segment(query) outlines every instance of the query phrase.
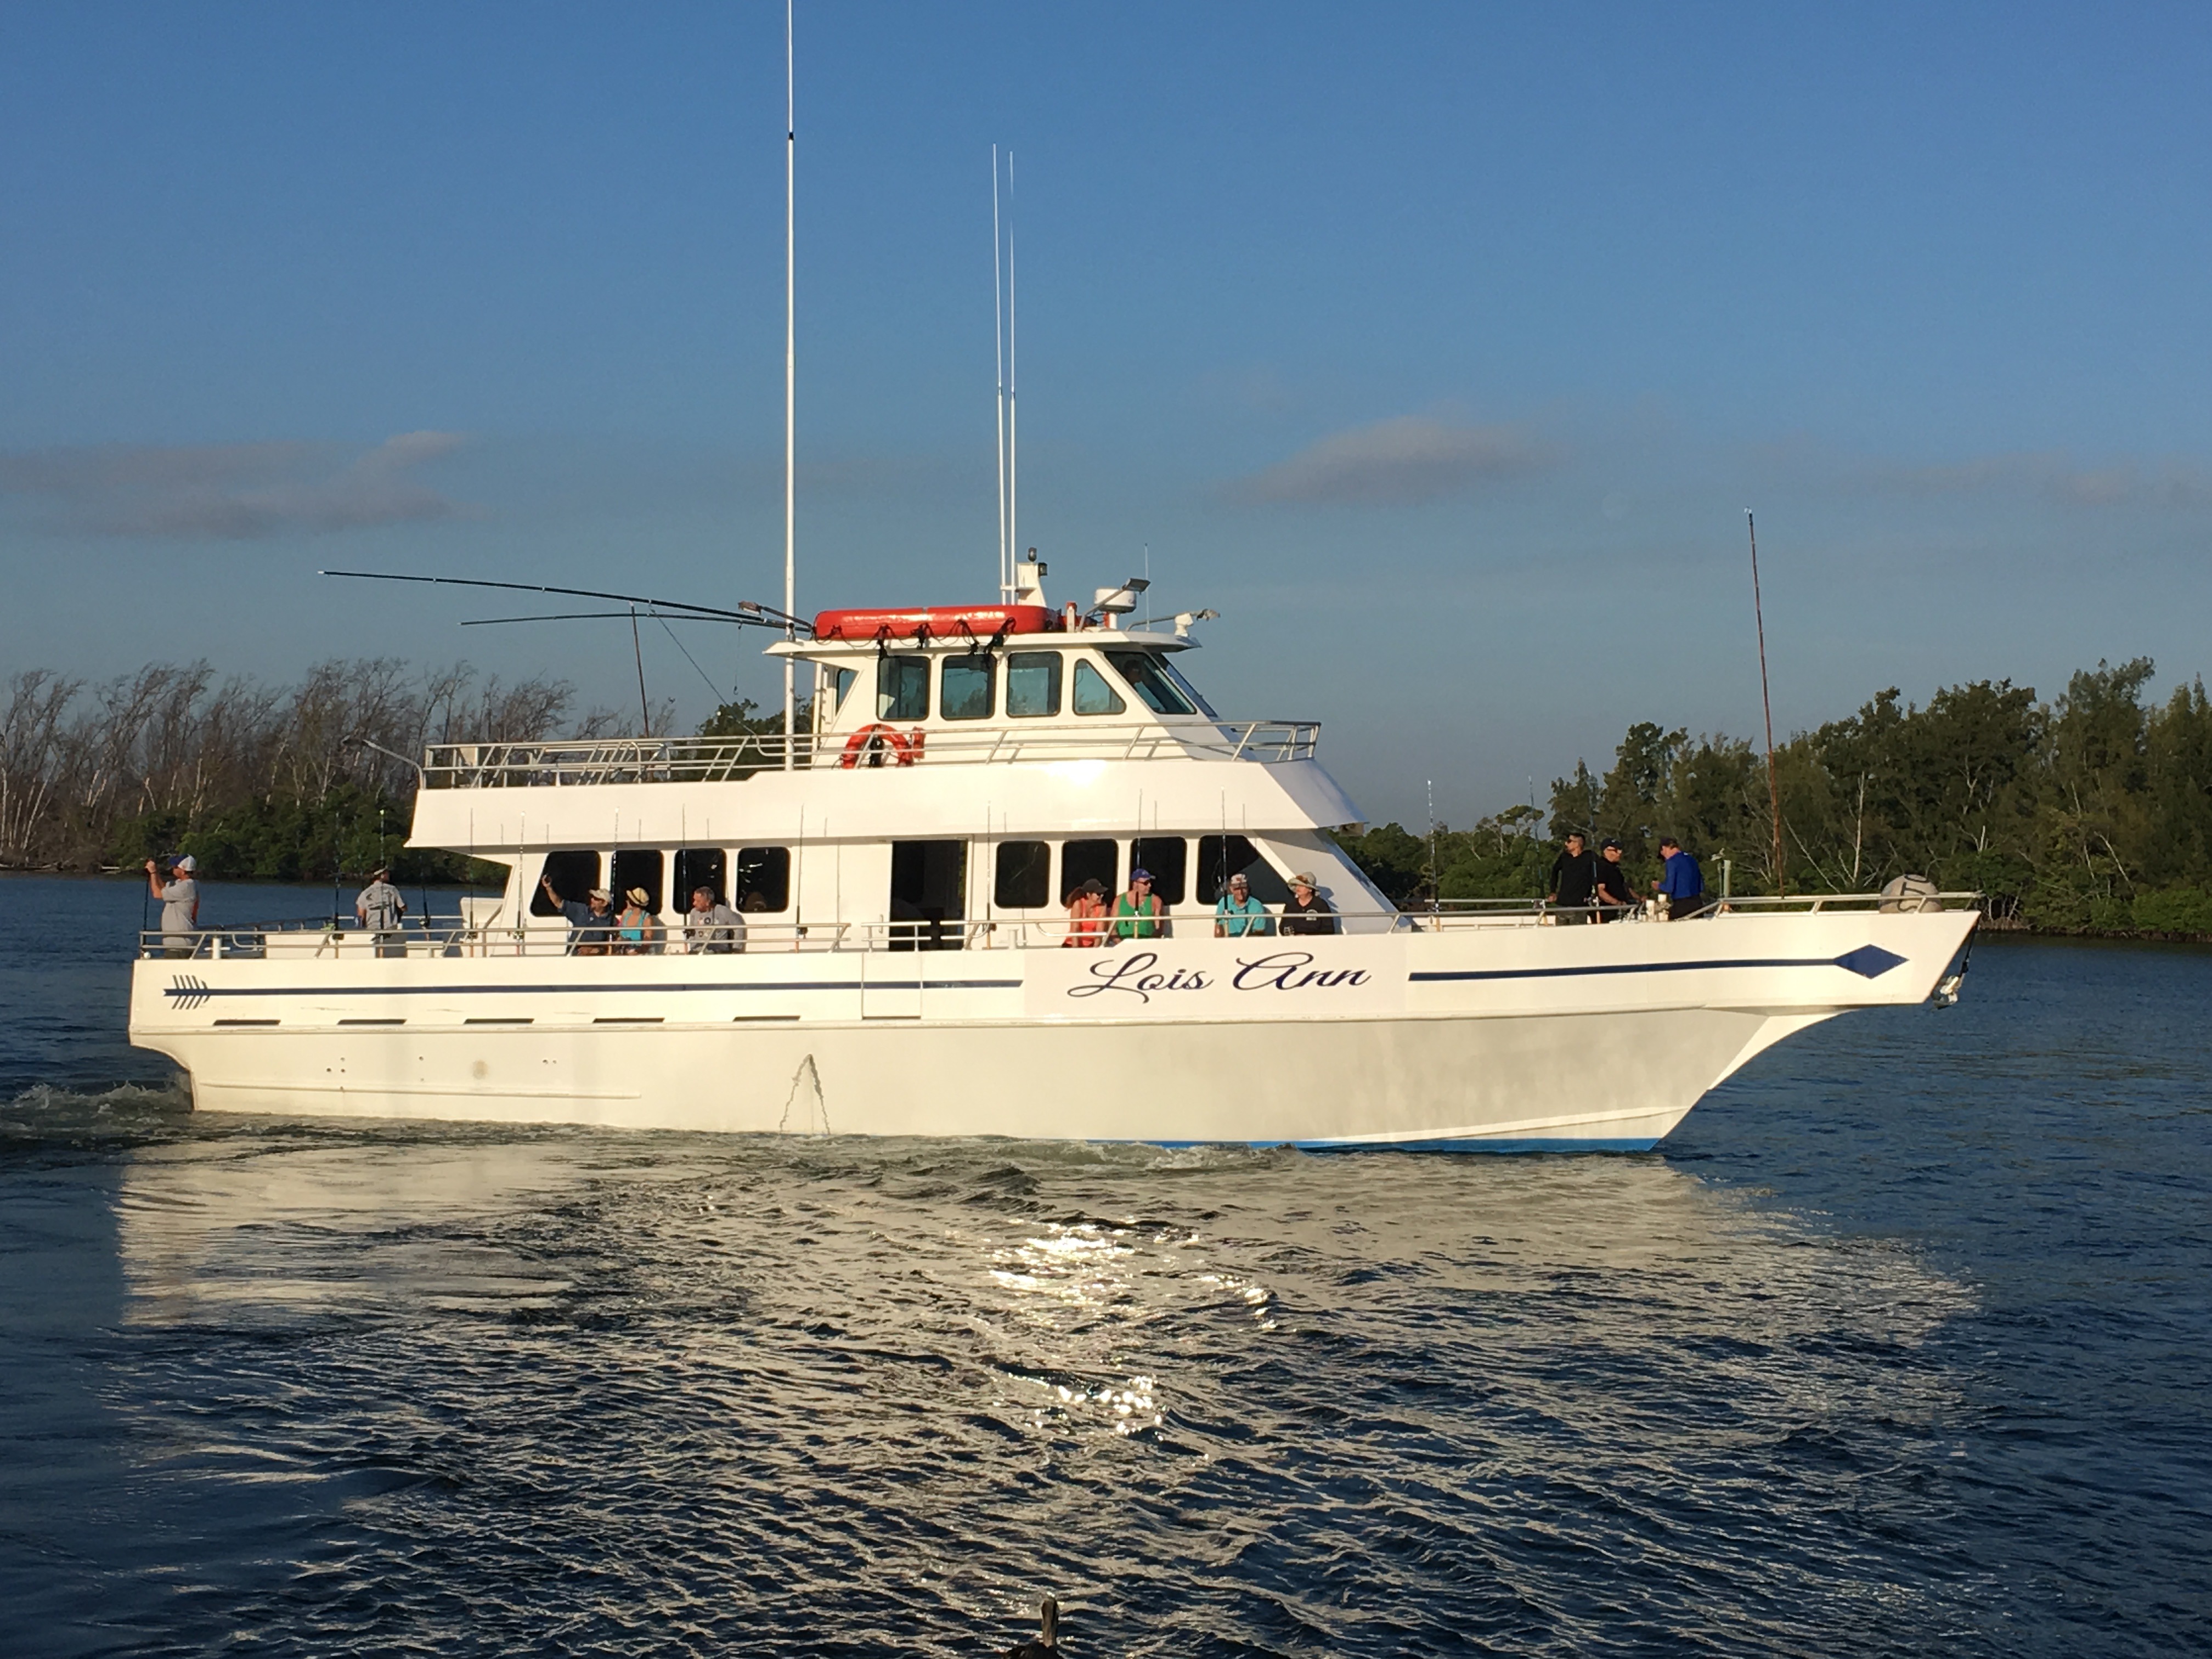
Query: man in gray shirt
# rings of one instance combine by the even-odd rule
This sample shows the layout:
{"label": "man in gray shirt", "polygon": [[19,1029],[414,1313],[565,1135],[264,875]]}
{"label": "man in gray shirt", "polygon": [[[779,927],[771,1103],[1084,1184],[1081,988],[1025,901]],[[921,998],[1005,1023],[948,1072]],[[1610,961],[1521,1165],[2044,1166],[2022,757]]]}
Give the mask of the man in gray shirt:
{"label": "man in gray shirt", "polygon": [[375,931],[379,957],[404,955],[404,945],[399,936],[406,908],[403,896],[389,881],[389,869],[380,867],[373,872],[370,883],[356,896],[356,916],[362,927]]}
{"label": "man in gray shirt", "polygon": [[687,954],[713,953],[717,954],[743,951],[745,946],[746,924],[743,915],[717,898],[713,889],[703,885],[695,889],[682,922]]}
{"label": "man in gray shirt", "polygon": [[163,938],[163,955],[173,957],[191,957],[196,947],[197,916],[198,900],[195,860],[189,854],[178,858],[172,866],[171,877],[165,884],[154,860],[149,860],[144,866],[152,896],[162,901],[163,908],[160,927]]}

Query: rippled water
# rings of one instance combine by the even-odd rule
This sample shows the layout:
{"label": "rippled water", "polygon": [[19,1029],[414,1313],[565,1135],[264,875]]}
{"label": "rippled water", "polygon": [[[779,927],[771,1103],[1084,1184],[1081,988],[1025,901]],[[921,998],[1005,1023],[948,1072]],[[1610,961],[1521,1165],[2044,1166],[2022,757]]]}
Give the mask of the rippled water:
{"label": "rippled water", "polygon": [[14,1651],[336,1654],[1000,1651],[1033,1631],[1036,1595],[1060,1597],[1068,1653],[2165,1653],[2212,1644],[2212,1308],[2211,952],[1985,945],[1960,1009],[1858,1015],[1768,1054],[1650,1157],[1461,1158],[689,1136],[191,1117],[155,1062],[121,1048],[115,888],[12,880],[0,884],[7,935],[51,960],[1,969],[0,1250],[0,1599]]}

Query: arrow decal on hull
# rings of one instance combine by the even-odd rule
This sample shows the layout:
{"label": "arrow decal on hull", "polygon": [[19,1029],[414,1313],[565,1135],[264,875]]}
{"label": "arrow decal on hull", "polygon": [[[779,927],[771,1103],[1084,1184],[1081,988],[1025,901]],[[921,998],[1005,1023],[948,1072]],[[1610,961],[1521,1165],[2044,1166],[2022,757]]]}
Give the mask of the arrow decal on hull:
{"label": "arrow decal on hull", "polygon": [[1751,969],[1841,968],[1869,979],[1876,978],[1909,960],[1871,943],[1833,958],[1743,958],[1588,965],[1577,967],[1476,970],[1415,970],[1407,975],[1411,981],[1456,981],[1559,978]]}
{"label": "arrow decal on hull", "polygon": [[196,1009],[208,1002],[210,994],[204,980],[190,975],[175,975],[164,994],[180,1010]]}

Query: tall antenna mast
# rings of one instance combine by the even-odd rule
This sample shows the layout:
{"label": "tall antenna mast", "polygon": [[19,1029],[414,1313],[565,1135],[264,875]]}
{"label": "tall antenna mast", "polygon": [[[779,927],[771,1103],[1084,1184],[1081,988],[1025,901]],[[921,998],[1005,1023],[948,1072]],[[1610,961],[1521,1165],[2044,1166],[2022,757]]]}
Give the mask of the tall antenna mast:
{"label": "tall antenna mast", "polygon": [[[795,606],[795,82],[793,37],[795,0],[787,0],[787,271],[785,544],[783,609],[787,617],[786,641],[796,641],[795,625],[790,623]],[[783,662],[784,700],[784,769],[793,769],[795,741],[795,659],[787,654]]]}
{"label": "tall antenna mast", "polygon": [[1009,537],[1007,500],[1007,441],[1004,283],[1001,267],[1001,242],[998,146],[992,146],[994,302],[994,349],[996,356],[997,392],[999,580],[1001,603],[1011,602],[1013,596],[1012,579],[1013,561]]}
{"label": "tall antenna mast", "polygon": [[1755,523],[1751,508],[1746,508],[1754,589],[1754,600],[1765,731],[1765,750],[1770,789],[1773,865],[1778,896],[1786,896],[1786,881],[1784,874],[1782,824],[1778,799],[1778,781],[1775,768],[1771,717],[1756,545]]}
{"label": "tall antenna mast", "polygon": [[1018,378],[1016,349],[1015,257],[1014,239],[1015,218],[1014,154],[1009,149],[1006,159],[1006,230],[1007,383],[1008,438],[1007,510],[1008,544],[1010,554],[1019,548],[1018,504]]}

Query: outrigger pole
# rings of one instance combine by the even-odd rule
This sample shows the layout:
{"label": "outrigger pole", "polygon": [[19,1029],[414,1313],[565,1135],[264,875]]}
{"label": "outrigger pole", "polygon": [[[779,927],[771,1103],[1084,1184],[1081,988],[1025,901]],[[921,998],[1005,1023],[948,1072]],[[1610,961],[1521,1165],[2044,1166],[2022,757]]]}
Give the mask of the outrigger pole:
{"label": "outrigger pole", "polygon": [[[787,0],[787,270],[785,546],[783,607],[787,641],[796,640],[795,608],[795,62],[794,52],[795,0]],[[783,661],[785,751],[784,769],[793,770],[795,740],[795,659],[787,654]]]}
{"label": "outrigger pole", "polygon": [[1755,523],[1751,508],[1746,507],[1747,523],[1749,538],[1765,735],[1765,752],[1770,788],[1773,867],[1778,896],[1786,896],[1786,881],[1783,863],[1783,842],[1768,679],[1756,546]]}
{"label": "outrigger pole", "polygon": [[[487,580],[327,569],[317,573],[326,577],[458,586],[597,599],[629,605],[643,605],[672,613],[676,620],[709,620],[779,629],[795,638],[798,630],[811,629],[787,612],[750,601],[739,601],[739,609],[728,610],[684,602],[593,590]],[[490,621],[557,620],[572,619],[564,616],[527,618],[496,618]],[[576,613],[594,616],[621,616],[626,613]]]}

